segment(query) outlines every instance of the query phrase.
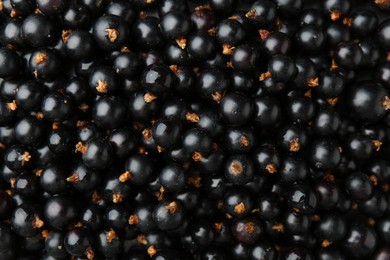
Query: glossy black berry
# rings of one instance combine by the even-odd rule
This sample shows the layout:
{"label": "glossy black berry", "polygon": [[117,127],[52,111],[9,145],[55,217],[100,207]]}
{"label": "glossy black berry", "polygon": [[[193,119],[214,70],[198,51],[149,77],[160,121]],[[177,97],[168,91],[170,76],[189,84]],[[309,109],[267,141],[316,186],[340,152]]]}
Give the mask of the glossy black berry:
{"label": "glossy black berry", "polygon": [[242,125],[248,122],[252,115],[253,110],[253,106],[252,102],[249,97],[242,93],[238,92],[232,92],[225,95],[221,101],[219,105],[221,114],[224,119],[229,125],[238,126]]}
{"label": "glossy black berry", "polygon": [[84,163],[89,167],[95,169],[102,169],[106,168],[111,164],[113,157],[113,153],[111,144],[107,141],[96,138],[90,140],[85,144],[81,144],[80,146],[76,146],[76,149],[80,150],[82,154],[82,158]]}
{"label": "glossy black berry", "polygon": [[106,96],[99,99],[95,104],[92,110],[92,115],[97,125],[105,129],[111,129],[120,127],[126,121],[127,117],[127,108],[125,102],[121,98],[112,96]]}
{"label": "glossy black berry", "polygon": [[169,201],[163,201],[156,206],[153,212],[153,218],[157,226],[160,230],[166,230],[173,229],[180,225],[182,221],[184,212],[182,207],[180,203],[176,201],[172,201],[168,200]]}
{"label": "glossy black berry", "polygon": [[95,40],[99,47],[105,50],[116,50],[123,47],[124,43],[128,40],[129,32],[128,27],[122,17],[111,15],[106,15],[96,20],[93,26],[93,35]]}
{"label": "glossy black berry", "polygon": [[360,82],[354,85],[348,93],[347,105],[349,110],[357,112],[350,116],[358,122],[365,123],[373,123],[377,121],[386,114],[387,109],[388,93],[382,86],[370,81],[366,81],[364,82]]}
{"label": "glossy black berry", "polygon": [[30,45],[34,47],[42,47],[53,44],[58,38],[58,31],[55,26],[55,25],[50,19],[45,16],[41,14],[31,14],[23,21],[22,30],[22,36],[25,41]]}
{"label": "glossy black berry", "polygon": [[9,49],[2,47],[4,48],[0,48],[0,77],[5,78],[7,78],[15,76],[18,74],[22,67],[22,63],[20,58],[18,54],[16,52]]}

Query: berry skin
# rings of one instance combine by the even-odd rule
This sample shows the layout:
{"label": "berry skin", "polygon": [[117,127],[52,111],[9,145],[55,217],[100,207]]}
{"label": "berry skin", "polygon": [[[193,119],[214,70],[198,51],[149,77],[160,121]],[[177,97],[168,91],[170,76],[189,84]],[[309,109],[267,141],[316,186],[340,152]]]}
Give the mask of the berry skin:
{"label": "berry skin", "polygon": [[129,32],[128,27],[123,19],[120,17],[112,15],[108,15],[101,17],[96,20],[93,26],[93,35],[95,40],[99,47],[105,50],[114,50],[118,49],[123,46],[125,42],[128,38]]}
{"label": "berry skin", "polygon": [[127,109],[125,103],[121,98],[112,96],[106,96],[99,99],[95,104],[92,110],[92,115],[97,125],[105,129],[112,129],[117,128],[123,125],[126,120],[127,116]]}
{"label": "berry skin", "polygon": [[253,105],[251,100],[246,95],[239,92],[232,92],[225,95],[221,101],[219,105],[221,114],[228,125],[237,126],[243,125],[249,121],[252,115],[253,109]]}
{"label": "berry skin", "polygon": [[235,185],[241,186],[251,181],[255,173],[253,172],[255,171],[254,164],[250,157],[245,155],[233,155],[228,158],[227,158],[225,166],[225,173],[226,179]]}
{"label": "berry skin", "polygon": [[[95,138],[97,139],[92,139],[87,142],[84,146],[86,146],[85,148],[81,148],[83,162],[89,167],[93,169],[102,169],[106,168],[111,164],[113,155],[112,147],[110,143],[104,140],[99,139]],[[82,150],[85,149],[85,151]]]}
{"label": "berry skin", "polygon": [[156,206],[153,212],[153,218],[157,226],[160,230],[166,230],[173,229],[177,227],[181,224],[183,217],[183,212],[184,214],[182,207],[180,203],[176,201],[163,201]]}
{"label": "berry skin", "polygon": [[337,167],[341,159],[340,150],[335,141],[331,139],[317,139],[312,143],[310,147],[309,160],[312,166],[320,170],[329,170]]}
{"label": "berry skin", "polygon": [[347,105],[349,110],[354,112],[354,114],[351,114],[354,120],[363,124],[374,123],[381,119],[385,115],[388,108],[388,101],[389,99],[387,91],[380,85],[376,84],[373,82],[359,82],[349,91],[347,99]]}
{"label": "berry skin", "polygon": [[6,48],[0,48],[0,77],[3,78],[7,78],[11,77],[16,76],[21,68],[22,64],[19,55],[15,52]]}

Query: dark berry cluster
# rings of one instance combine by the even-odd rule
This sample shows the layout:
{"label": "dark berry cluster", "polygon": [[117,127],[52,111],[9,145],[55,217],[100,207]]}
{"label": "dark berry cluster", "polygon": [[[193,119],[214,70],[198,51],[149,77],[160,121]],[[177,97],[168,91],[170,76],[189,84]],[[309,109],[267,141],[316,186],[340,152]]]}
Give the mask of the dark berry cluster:
{"label": "dark berry cluster", "polygon": [[390,260],[390,0],[85,0],[0,0],[0,260],[231,260],[338,260],[357,259]]}

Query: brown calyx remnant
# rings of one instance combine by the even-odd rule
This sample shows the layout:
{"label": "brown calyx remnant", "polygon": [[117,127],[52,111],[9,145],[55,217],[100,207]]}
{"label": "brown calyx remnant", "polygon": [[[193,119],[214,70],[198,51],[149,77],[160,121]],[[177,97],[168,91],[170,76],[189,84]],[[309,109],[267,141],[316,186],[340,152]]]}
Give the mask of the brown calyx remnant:
{"label": "brown calyx remnant", "polygon": [[147,4],[153,4],[155,0],[145,0],[143,1]]}
{"label": "brown calyx remnant", "polygon": [[49,231],[47,230],[43,230],[41,233],[42,239],[43,237],[46,241],[49,236]]}
{"label": "brown calyx remnant", "polygon": [[38,64],[42,64],[45,63],[48,58],[48,55],[44,52],[40,52],[36,54],[34,58],[34,62]]}
{"label": "brown calyx remnant", "polygon": [[128,222],[130,225],[137,225],[139,222],[139,220],[136,214],[131,214],[133,215],[130,215]]}
{"label": "brown calyx remnant", "polygon": [[228,43],[224,43],[223,45],[222,43],[222,53],[225,55],[232,55],[233,51],[234,52],[235,49],[236,48]]}
{"label": "brown calyx remnant", "polygon": [[60,126],[60,123],[56,122],[55,121],[52,125],[52,129],[54,130],[58,130]]}
{"label": "brown calyx remnant", "polygon": [[330,246],[332,242],[326,239],[322,241],[321,245],[324,249],[325,248]]}
{"label": "brown calyx remnant", "polygon": [[195,14],[195,15],[199,16],[203,16],[203,12],[204,10],[208,10],[211,11],[212,9],[210,5],[208,4],[204,5],[201,5],[194,8]]}
{"label": "brown calyx remnant", "polygon": [[220,103],[220,102],[222,99],[224,95],[218,91],[215,92],[211,94],[212,98],[212,99],[218,103]]}
{"label": "brown calyx remnant", "polygon": [[200,121],[200,117],[197,113],[187,112],[185,116],[187,121],[189,122],[196,123]]}
{"label": "brown calyx remnant", "polygon": [[390,61],[390,52],[387,52],[386,55],[386,60],[389,61]]}
{"label": "brown calyx remnant", "polygon": [[112,195],[112,199],[113,203],[119,203],[123,201],[123,196],[121,192],[117,192]]}
{"label": "brown calyx remnant", "polygon": [[14,186],[15,188],[16,178],[10,178],[10,186],[13,190]]}
{"label": "brown calyx remnant", "polygon": [[320,220],[320,216],[316,214],[317,215],[312,215],[310,218],[310,219],[312,222],[316,222]]}
{"label": "brown calyx remnant", "polygon": [[246,223],[244,228],[247,233],[251,234],[255,232],[256,231],[256,227],[254,223],[250,221],[251,222],[248,222]]}
{"label": "brown calyx remnant", "polygon": [[268,71],[266,72],[261,74],[259,78],[259,81],[263,81],[267,78],[273,77],[272,76],[270,71]]}
{"label": "brown calyx remnant", "polygon": [[387,96],[385,96],[382,101],[382,106],[385,110],[389,110],[390,108],[390,98]]}
{"label": "brown calyx remnant", "polygon": [[351,27],[352,25],[352,20],[353,22],[352,18],[344,18],[343,20],[343,24],[347,26],[347,27]]}
{"label": "brown calyx remnant", "polygon": [[193,69],[192,69],[196,76],[199,76],[200,74],[200,68],[198,67],[193,67]]}
{"label": "brown calyx remnant", "polygon": [[39,169],[35,170],[35,175],[39,177],[40,176],[42,176],[40,175],[44,172],[43,171],[42,169]]}
{"label": "brown calyx remnant", "polygon": [[301,212],[300,211],[300,209],[295,207],[293,207],[292,210],[297,213]]}
{"label": "brown calyx remnant", "polygon": [[368,218],[367,222],[370,226],[374,226],[376,223],[375,219],[371,218]]}
{"label": "brown calyx remnant", "polygon": [[312,89],[308,89],[304,94],[304,96],[309,97],[307,98],[312,98]]}
{"label": "brown calyx remnant", "polygon": [[389,4],[389,0],[374,0],[374,3],[380,7],[385,7]]}
{"label": "brown calyx remnant", "polygon": [[9,110],[14,111],[17,109],[17,105],[16,100],[11,101],[13,102],[6,103],[6,106]]}
{"label": "brown calyx remnant", "polygon": [[337,64],[333,58],[332,61],[331,65],[330,70],[333,71],[337,70],[339,68]]}
{"label": "brown calyx remnant", "polygon": [[340,19],[342,14],[341,13],[340,11],[336,10],[334,11],[332,11],[330,15],[330,19],[333,21],[336,21]]}
{"label": "brown calyx remnant", "polygon": [[203,159],[203,155],[199,152],[194,152],[192,156],[192,159],[197,162],[197,161],[201,161]]}
{"label": "brown calyx remnant", "polygon": [[12,8],[11,12],[10,13],[10,17],[13,18],[18,16],[18,14],[15,8]]}
{"label": "brown calyx remnant", "polygon": [[119,181],[123,183],[124,182],[125,182],[131,179],[132,177],[132,176],[131,172],[127,171],[126,171],[119,176]]}
{"label": "brown calyx remnant", "polygon": [[308,78],[307,81],[307,85],[310,87],[317,87],[319,85],[319,81],[318,77],[310,77],[312,78]]}
{"label": "brown calyx remnant", "polygon": [[150,257],[153,257],[157,252],[157,251],[154,245],[152,245],[148,247],[147,252]]}
{"label": "brown calyx remnant", "polygon": [[36,14],[42,14],[41,10],[38,8],[36,8],[34,12]]}
{"label": "brown calyx remnant", "polygon": [[72,175],[66,178],[66,181],[69,182],[73,183],[81,181],[80,180],[78,175],[75,171]]}
{"label": "brown calyx remnant", "polygon": [[337,97],[335,98],[330,98],[326,99],[327,103],[331,105],[331,106],[335,106],[338,102],[338,98]]}
{"label": "brown calyx remnant", "polygon": [[42,112],[37,112],[39,113],[36,113],[35,117],[40,120],[44,118],[44,116]]}
{"label": "brown calyx remnant", "polygon": [[146,103],[150,103],[154,101],[156,99],[158,99],[156,98],[158,97],[153,94],[149,92],[148,92],[144,95],[144,99]]}
{"label": "brown calyx remnant", "polygon": [[201,182],[202,178],[199,176],[190,176],[192,177],[188,177],[188,182],[187,180],[188,184],[189,184],[197,188],[200,188],[202,186]]}
{"label": "brown calyx remnant", "polygon": [[248,147],[250,145],[250,141],[248,137],[244,135],[242,135],[239,140],[240,145],[243,147]]}
{"label": "brown calyx remnant", "polygon": [[164,209],[167,209],[169,213],[173,214],[177,211],[178,207],[178,204],[174,201],[171,202],[167,205],[163,206],[166,208]]}
{"label": "brown calyx remnant", "polygon": [[149,128],[145,128],[142,132],[143,138],[145,141],[152,139],[152,130]]}
{"label": "brown calyx remnant", "polygon": [[272,226],[272,230],[276,230],[275,231],[283,233],[285,231],[284,226],[282,223],[278,223]]}
{"label": "brown calyx remnant", "polygon": [[40,216],[35,215],[35,218],[32,222],[32,227],[35,228],[39,228],[43,227],[44,223],[39,217]]}
{"label": "brown calyx remnant", "polygon": [[84,253],[86,256],[88,260],[93,260],[95,258],[95,254],[92,248],[90,247],[88,247],[85,251],[85,253]]}
{"label": "brown calyx remnant", "polygon": [[147,245],[148,242],[147,241],[144,235],[143,234],[139,234],[136,238],[137,243],[141,245]]}
{"label": "brown calyx remnant", "polygon": [[270,163],[268,164],[267,164],[265,168],[268,172],[268,173],[273,174],[277,172],[277,169],[275,165],[276,164]]}
{"label": "brown calyx remnant", "polygon": [[148,13],[144,11],[140,11],[139,14],[139,19],[141,20],[145,19],[148,15]]}
{"label": "brown calyx remnant", "polygon": [[88,111],[89,107],[89,105],[85,103],[83,103],[78,106],[78,107],[81,111],[86,112]]}
{"label": "brown calyx remnant", "polygon": [[107,38],[108,38],[110,42],[115,42],[119,36],[120,35],[119,31],[113,28],[108,28],[104,30],[107,34]]}
{"label": "brown calyx remnant", "polygon": [[23,163],[30,161],[31,157],[30,153],[26,151],[20,156],[19,157],[19,162],[20,160],[23,166],[25,164]]}
{"label": "brown calyx remnant", "polygon": [[241,174],[243,171],[243,166],[240,162],[236,161],[234,161],[230,164],[229,169],[229,171],[233,173],[235,175]]}
{"label": "brown calyx remnant", "polygon": [[242,214],[247,211],[245,204],[242,202],[241,202],[234,207],[234,212],[238,214]]}
{"label": "brown calyx remnant", "polygon": [[207,30],[209,31],[207,31],[210,36],[215,36],[216,34],[216,28],[214,27],[211,28]]}
{"label": "brown calyx remnant", "polygon": [[98,80],[97,83],[96,90],[100,93],[107,93],[108,91],[108,82],[103,80]]}
{"label": "brown calyx remnant", "polygon": [[352,208],[353,209],[357,209],[358,207],[358,205],[356,201],[352,201],[351,209]]}
{"label": "brown calyx remnant", "polygon": [[181,49],[185,49],[187,44],[187,39],[184,37],[180,37],[176,39],[176,43]]}
{"label": "brown calyx remnant", "polygon": [[228,19],[233,20],[238,20],[240,17],[236,15],[234,15],[229,17],[228,18]]}
{"label": "brown calyx remnant", "polygon": [[178,66],[176,65],[170,65],[169,67],[171,71],[175,74],[177,74],[179,70]]}
{"label": "brown calyx remnant", "polygon": [[85,121],[78,120],[76,123],[76,127],[78,128],[82,128],[87,126],[89,124],[87,123],[89,122]]}
{"label": "brown calyx remnant", "polygon": [[252,8],[254,9],[250,9],[245,15],[247,18],[252,20],[256,18],[257,14],[256,16],[256,9]]}
{"label": "brown calyx remnant", "polygon": [[224,205],[223,200],[218,200],[217,203],[217,207],[218,209],[222,209],[223,205]]}
{"label": "brown calyx remnant", "polygon": [[84,142],[79,141],[76,145],[75,148],[75,152],[80,152],[81,154],[85,154],[87,151],[88,145],[83,143]]}
{"label": "brown calyx remnant", "polygon": [[156,148],[159,153],[161,153],[165,151],[165,148],[159,145],[158,144]]}
{"label": "brown calyx remnant", "polygon": [[223,223],[221,222],[219,223],[213,223],[213,227],[216,232],[219,233],[220,233],[223,227]]}
{"label": "brown calyx remnant", "polygon": [[381,146],[383,143],[379,140],[373,140],[372,142],[373,148],[374,146],[375,151],[379,151],[381,147]]}
{"label": "brown calyx remnant", "polygon": [[294,152],[298,152],[300,149],[300,140],[297,138],[292,139],[289,143],[289,151]]}
{"label": "brown calyx remnant", "polygon": [[120,50],[121,53],[130,53],[131,52],[129,48],[127,46],[123,46]]}
{"label": "brown calyx remnant", "polygon": [[72,223],[71,227],[76,228],[83,228],[84,226],[81,222],[77,222],[73,224]]}
{"label": "brown calyx remnant", "polygon": [[156,197],[158,201],[162,201],[164,198],[165,192],[166,194],[166,189],[162,186],[160,186],[159,191],[155,192],[154,194]]}
{"label": "brown calyx remnant", "polygon": [[270,34],[270,31],[263,29],[259,30],[258,31],[258,32],[262,41],[266,40]]}
{"label": "brown calyx remnant", "polygon": [[0,143],[0,150],[4,150],[6,147],[6,145],[2,143]]}
{"label": "brown calyx remnant", "polygon": [[110,243],[115,239],[119,239],[116,233],[113,229],[110,229],[106,234],[106,240]]}
{"label": "brown calyx remnant", "polygon": [[4,10],[3,9],[3,2],[4,1],[0,0],[0,11]]}
{"label": "brown calyx remnant", "polygon": [[323,179],[328,182],[335,182],[335,178],[333,174],[330,172],[326,172],[324,175]]}
{"label": "brown calyx remnant", "polygon": [[234,68],[232,61],[228,61],[227,63],[226,61],[226,67],[229,68],[235,69]]}
{"label": "brown calyx remnant", "polygon": [[102,199],[102,196],[96,191],[95,190],[92,194],[92,202],[95,204],[99,203]]}
{"label": "brown calyx remnant", "polygon": [[62,33],[61,37],[63,42],[66,44],[68,40],[71,35],[71,32],[73,31],[69,30],[63,30]]}
{"label": "brown calyx remnant", "polygon": [[374,175],[370,175],[369,178],[373,185],[376,186],[378,185],[378,178]]}

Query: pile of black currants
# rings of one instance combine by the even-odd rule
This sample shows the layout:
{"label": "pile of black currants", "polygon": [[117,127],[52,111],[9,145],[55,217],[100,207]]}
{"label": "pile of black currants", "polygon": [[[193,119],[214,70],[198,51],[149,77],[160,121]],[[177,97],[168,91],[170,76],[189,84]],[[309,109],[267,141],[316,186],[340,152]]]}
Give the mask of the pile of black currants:
{"label": "pile of black currants", "polygon": [[384,0],[13,0],[0,0],[0,260],[98,260],[102,259],[117,260],[217,260],[221,259],[304,260],[390,259],[390,0]]}

